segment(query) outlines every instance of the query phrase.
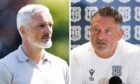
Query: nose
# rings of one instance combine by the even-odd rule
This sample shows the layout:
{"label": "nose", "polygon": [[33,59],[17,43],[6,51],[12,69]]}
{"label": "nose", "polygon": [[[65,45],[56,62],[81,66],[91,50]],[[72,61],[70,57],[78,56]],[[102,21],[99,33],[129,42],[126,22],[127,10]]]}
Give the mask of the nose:
{"label": "nose", "polygon": [[52,32],[52,28],[48,27],[45,27],[43,31],[43,33],[51,33]]}
{"label": "nose", "polygon": [[102,31],[102,30],[98,32],[97,37],[97,38],[101,40],[105,38],[106,35],[104,31]]}

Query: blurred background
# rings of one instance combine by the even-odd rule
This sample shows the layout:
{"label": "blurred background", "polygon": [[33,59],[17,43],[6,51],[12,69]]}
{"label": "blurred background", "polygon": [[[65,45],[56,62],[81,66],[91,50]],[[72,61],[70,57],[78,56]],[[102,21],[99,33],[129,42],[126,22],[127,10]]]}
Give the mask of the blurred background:
{"label": "blurred background", "polygon": [[54,22],[53,29],[53,38],[52,36],[53,46],[51,48],[46,50],[47,51],[55,55],[60,57],[68,62],[69,58],[69,0],[1,0],[0,7],[0,58],[3,58],[5,56],[9,53],[13,51],[18,48],[18,47],[21,43],[21,38],[17,30],[16,23],[16,15],[19,9],[23,6],[27,4],[34,3],[46,5],[50,10],[51,13],[53,17]]}

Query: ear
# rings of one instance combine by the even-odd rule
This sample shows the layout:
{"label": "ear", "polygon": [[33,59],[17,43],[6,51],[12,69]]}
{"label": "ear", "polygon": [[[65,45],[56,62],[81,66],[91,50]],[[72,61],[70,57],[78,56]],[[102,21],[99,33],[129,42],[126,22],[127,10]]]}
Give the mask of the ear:
{"label": "ear", "polygon": [[20,27],[20,32],[22,35],[23,36],[27,36],[27,32],[25,27],[23,26]]}
{"label": "ear", "polygon": [[88,30],[89,38],[91,38],[91,31],[90,30],[91,28],[89,26]]}
{"label": "ear", "polygon": [[124,31],[121,27],[119,30],[119,39],[121,39],[124,33]]}

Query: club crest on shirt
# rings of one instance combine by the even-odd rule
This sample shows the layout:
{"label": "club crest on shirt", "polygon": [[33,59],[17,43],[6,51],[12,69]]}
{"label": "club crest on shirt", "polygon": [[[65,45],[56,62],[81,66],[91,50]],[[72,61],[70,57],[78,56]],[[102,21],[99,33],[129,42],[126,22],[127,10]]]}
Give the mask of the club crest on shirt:
{"label": "club crest on shirt", "polygon": [[94,79],[93,75],[95,71],[96,70],[90,69],[89,72],[90,76],[89,77],[89,81],[94,81]]}
{"label": "club crest on shirt", "polygon": [[113,65],[112,68],[112,75],[114,76],[118,76],[119,78],[122,74],[122,66],[120,65]]}

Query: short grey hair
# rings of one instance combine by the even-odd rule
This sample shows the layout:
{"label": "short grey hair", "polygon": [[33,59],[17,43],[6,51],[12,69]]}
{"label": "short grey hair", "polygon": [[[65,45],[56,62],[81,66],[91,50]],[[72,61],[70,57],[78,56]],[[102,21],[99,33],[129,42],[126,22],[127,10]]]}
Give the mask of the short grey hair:
{"label": "short grey hair", "polygon": [[30,21],[31,21],[32,17],[34,14],[35,13],[39,11],[44,12],[52,17],[50,12],[48,8],[49,7],[47,7],[43,5],[37,4],[30,4],[28,5],[27,5],[23,7],[18,11],[17,16],[17,21],[16,19],[17,23],[17,26],[18,30],[19,30],[21,26],[27,26]]}

